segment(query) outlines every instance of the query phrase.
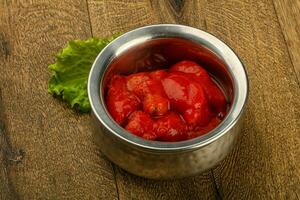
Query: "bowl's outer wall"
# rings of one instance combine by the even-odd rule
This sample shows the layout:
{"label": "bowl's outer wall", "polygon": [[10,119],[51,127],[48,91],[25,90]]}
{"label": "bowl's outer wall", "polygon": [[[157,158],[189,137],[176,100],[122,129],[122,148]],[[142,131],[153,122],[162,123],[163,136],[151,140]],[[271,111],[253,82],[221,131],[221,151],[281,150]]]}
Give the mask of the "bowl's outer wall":
{"label": "bowl's outer wall", "polygon": [[113,162],[125,170],[133,174],[144,177],[156,179],[168,179],[185,177],[195,175],[213,167],[223,160],[230,151],[234,147],[241,129],[243,117],[241,116],[235,125],[225,134],[217,140],[201,148],[183,152],[165,153],[157,153],[137,148],[132,148],[132,145],[129,144],[112,135],[97,119],[93,113],[94,127],[94,139],[96,144],[100,146],[102,152]]}

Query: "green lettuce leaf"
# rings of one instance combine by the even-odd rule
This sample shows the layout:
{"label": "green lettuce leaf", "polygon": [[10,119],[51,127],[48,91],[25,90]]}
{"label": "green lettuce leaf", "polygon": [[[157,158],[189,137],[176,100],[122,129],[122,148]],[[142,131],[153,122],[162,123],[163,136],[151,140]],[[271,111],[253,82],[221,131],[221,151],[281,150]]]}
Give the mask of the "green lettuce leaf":
{"label": "green lettuce leaf", "polygon": [[48,66],[52,74],[50,79],[48,83],[48,92],[55,96],[59,96],[73,108],[79,111],[84,112],[89,112],[91,107],[88,98],[87,90],[87,86],[88,76],[92,65],[95,59],[101,50],[117,36],[113,36],[115,37],[101,39],[99,38],[92,38],[85,40],[77,40],[69,41],[66,47],[64,48],[57,54],[55,63]]}

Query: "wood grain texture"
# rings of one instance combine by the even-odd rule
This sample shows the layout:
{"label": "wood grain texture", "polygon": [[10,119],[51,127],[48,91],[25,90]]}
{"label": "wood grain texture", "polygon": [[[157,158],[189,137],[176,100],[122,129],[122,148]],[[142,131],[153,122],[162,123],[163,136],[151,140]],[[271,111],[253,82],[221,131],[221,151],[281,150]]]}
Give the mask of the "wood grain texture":
{"label": "wood grain texture", "polygon": [[82,38],[86,38],[91,36],[86,2],[78,0],[70,1],[48,1],[38,0],[36,1],[0,1],[0,60],[1,66],[0,87],[2,91],[2,100],[5,108],[4,112],[5,116],[6,132],[10,139],[13,149],[21,149],[25,150],[25,156],[21,162],[10,167],[8,175],[14,188],[21,199],[117,199],[117,192],[111,164],[102,157],[97,146],[93,145],[89,115],[80,115],[75,113],[64,104],[47,94],[47,82],[50,76],[47,65],[53,62],[55,53],[64,46],[68,40]]}
{"label": "wood grain texture", "polygon": [[[201,2],[196,5],[193,2],[189,3],[187,2],[175,11],[174,8],[175,5],[168,1],[137,1],[105,0],[103,1],[93,0],[88,1],[93,33],[94,36],[98,36],[109,35],[118,32],[125,32],[144,25],[159,23],[176,23],[179,18],[183,22],[194,13],[199,16],[202,15],[196,12],[203,8]],[[215,199],[219,197],[215,187],[211,172],[205,173],[195,178],[189,178],[181,180],[169,181],[159,181],[149,180],[132,175],[122,170],[115,166],[117,187],[118,185],[119,199],[192,199]],[[180,13],[187,9],[192,10],[192,8],[197,9],[188,16],[181,18]],[[204,27],[203,18],[200,17],[196,19],[192,19],[194,24],[197,24],[198,27]]]}
{"label": "wood grain texture", "polygon": [[216,191],[211,172],[207,172],[193,178],[188,178],[177,180],[159,181],[155,180],[151,180],[139,177],[132,175],[116,167],[117,169],[116,178],[118,186],[119,195],[119,199],[132,199],[139,200],[148,199],[146,200],[168,199],[173,200],[192,199],[219,199],[218,192]]}
{"label": "wood grain texture", "polygon": [[[156,22],[163,23],[179,23],[205,29],[222,39],[236,51],[244,62],[249,73],[250,85],[250,94],[244,129],[239,143],[229,157],[219,166],[213,170],[218,192],[223,199],[294,199],[299,198],[299,162],[299,149],[299,117],[299,89],[297,81],[279,25],[272,1],[268,0],[258,1],[250,0],[242,1],[238,0],[226,1],[181,1],[179,6],[174,5],[174,1],[158,1],[152,0],[149,5],[147,1],[139,1],[136,5],[119,1],[90,1],[92,25],[95,35],[102,34],[102,27],[110,26],[110,29],[126,31],[131,28]],[[156,183],[131,176],[125,172],[117,172],[117,181],[121,199],[128,199],[132,197],[148,199],[159,198],[160,190],[151,188]],[[138,9],[140,5],[140,9],[147,17],[139,20],[141,14],[134,9]],[[195,185],[201,191],[205,191],[203,182]],[[201,182],[205,180],[204,176],[193,179]],[[183,190],[180,184],[175,190]],[[109,25],[104,25],[103,16]],[[116,10],[112,7],[123,7]],[[171,198],[165,194],[163,198]],[[173,183],[168,182],[168,188]],[[110,32],[108,28],[103,30]],[[200,197],[196,195],[190,198]],[[207,198],[214,196],[208,195]]]}
{"label": "wood grain texture", "polygon": [[5,124],[4,107],[2,103],[2,92],[0,88],[0,200],[7,200],[16,199],[18,198],[14,190],[14,188],[11,184],[11,182],[8,171],[10,166],[9,165],[8,155],[11,150],[11,148],[8,141],[7,136],[5,132]]}
{"label": "wood grain texture", "polygon": [[91,25],[94,36],[105,36],[120,32],[125,32],[144,25],[149,24],[154,24],[159,22],[159,18],[153,14],[150,1],[130,0],[121,1],[119,0],[102,0],[100,1],[96,0],[93,1],[88,1],[88,4],[90,13]]}
{"label": "wood grain texture", "polygon": [[272,2],[268,0],[260,1],[249,0],[245,1],[224,1],[208,1],[206,8],[206,18],[207,30],[222,39],[236,51],[243,61],[248,71],[250,84],[250,94],[246,114],[245,125],[239,145],[225,161],[213,171],[221,196],[225,199],[299,199],[300,195],[300,112],[300,90],[298,86],[296,77]]}
{"label": "wood grain texture", "polygon": [[[199,1],[165,0],[161,1],[155,0],[88,0],[88,8],[85,1],[76,0],[67,2],[38,0],[34,1],[9,1],[0,0],[0,87],[3,106],[0,106],[0,120],[5,121],[5,138],[0,124],[0,199],[91,199],[250,199],[299,199],[300,195],[300,100],[300,91],[295,70],[299,73],[299,45],[295,37],[299,37],[299,13],[293,5],[299,5],[297,1],[279,1],[263,0],[259,1],[251,0],[203,0]],[[105,36],[114,33],[128,31],[134,28],[155,23],[180,23],[207,30],[222,39],[236,51],[243,61],[249,74],[250,86],[250,93],[243,132],[238,145],[226,160],[213,170],[196,177],[173,181],[153,181],[134,176],[114,166],[104,158],[92,141],[89,115],[77,115],[63,103],[54,99],[46,92],[49,75],[47,64],[54,62],[54,54],[70,39],[90,37],[92,32],[94,36]],[[24,149],[25,155],[22,160],[10,149]],[[8,160],[22,161],[11,165]]]}
{"label": "wood grain texture", "polygon": [[300,1],[298,0],[273,0],[278,18],[285,38],[286,44],[288,48],[291,59],[297,75],[298,79],[298,83],[300,86]]}

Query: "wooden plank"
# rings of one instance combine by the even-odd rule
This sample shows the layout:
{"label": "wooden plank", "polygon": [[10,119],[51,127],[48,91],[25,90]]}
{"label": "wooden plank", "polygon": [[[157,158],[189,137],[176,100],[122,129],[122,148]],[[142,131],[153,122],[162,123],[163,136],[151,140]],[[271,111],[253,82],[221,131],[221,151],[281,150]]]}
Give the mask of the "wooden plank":
{"label": "wooden plank", "polygon": [[148,199],[154,200],[161,199],[170,199],[174,200],[191,199],[220,199],[214,185],[212,174],[211,172],[207,172],[193,178],[188,178],[177,180],[162,181],[152,180],[141,178],[130,174],[116,167],[116,178],[118,186],[119,196],[120,200],[127,199],[135,199],[139,200]]}
{"label": "wooden plank", "polygon": [[152,12],[151,4],[147,1],[131,0],[122,1],[116,0],[104,0],[100,1],[95,0],[88,1],[93,36],[105,36],[120,32],[125,32],[144,25],[148,24],[152,24],[159,23],[159,17]]}
{"label": "wooden plank", "polygon": [[8,162],[8,154],[11,150],[10,146],[8,142],[7,136],[5,132],[5,128],[4,121],[5,117],[3,112],[4,108],[2,104],[2,93],[0,88],[0,184],[0,200],[7,200],[16,199],[17,197],[14,190],[13,186],[11,185],[11,181],[8,174],[9,167]]}
{"label": "wooden plank", "polygon": [[298,0],[284,0],[286,1],[278,0],[273,0],[280,25],[284,35],[291,59],[297,75],[298,79],[298,83],[300,84],[300,1]]}
{"label": "wooden plank", "polygon": [[[8,154],[12,151],[7,134],[5,130],[5,120],[6,118],[4,112],[4,107],[2,98],[3,94],[0,85],[0,200],[7,200],[18,199],[18,197],[12,184],[9,175],[9,171],[10,167],[8,159]],[[4,62],[4,59],[8,56],[9,52],[8,44],[2,31],[0,31],[0,70],[1,70],[6,66]],[[4,7],[2,5],[3,2],[1,2],[0,7],[0,30],[9,28],[2,23],[6,20],[4,14],[3,16],[4,11]]]}
{"label": "wooden plank", "polygon": [[5,117],[6,132],[10,138],[13,149],[21,149],[25,150],[25,156],[21,162],[11,167],[8,173],[12,184],[21,199],[117,199],[117,192],[111,164],[102,157],[97,146],[95,146],[92,140],[89,115],[79,115],[72,111],[63,103],[53,98],[47,92],[47,81],[50,76],[47,65],[53,62],[55,53],[65,45],[67,41],[71,39],[86,38],[91,36],[86,1],[75,0],[66,2],[58,0],[53,1],[40,0],[36,1],[0,1],[0,36],[0,64],[1,70],[0,82]]}
{"label": "wooden plank", "polygon": [[[299,90],[291,62],[280,29],[273,6],[271,1],[236,1],[209,1],[205,4],[197,1],[186,1],[183,6],[170,7],[168,1],[153,1],[150,7],[148,2],[139,2],[140,8],[127,2],[123,4],[117,1],[90,1],[90,5],[92,20],[92,26],[95,34],[102,34],[102,26],[108,34],[110,30],[115,31],[122,30],[126,31],[141,25],[157,22],[177,22],[191,25],[200,28],[205,28],[225,41],[234,48],[244,62],[249,73],[250,85],[250,91],[249,104],[246,115],[246,124],[239,144],[228,158],[213,171],[221,197],[228,199],[265,199],[272,198],[279,199],[299,197],[299,126]],[[150,181],[140,181],[124,172],[117,173],[117,180],[121,197],[125,199],[133,196],[140,191],[148,198],[157,198],[154,193],[161,193],[157,188],[149,189],[145,182],[152,186]],[[143,13],[149,17],[137,20]],[[103,17],[108,23],[102,22]],[[201,11],[197,12],[200,6]]]}
{"label": "wooden plank", "polygon": [[249,74],[250,86],[250,94],[246,114],[245,127],[239,145],[225,161],[213,171],[221,196],[225,199],[300,199],[300,133],[300,115],[299,111],[300,105],[300,92],[296,77],[272,2],[268,0],[258,1],[252,0],[242,1],[238,0],[230,1],[208,1],[206,9],[206,22],[208,30],[229,44],[238,54],[244,62]]}
{"label": "wooden plank", "polygon": [[[174,23],[179,20],[183,23],[194,14],[198,17],[190,23],[201,28],[205,26],[201,12],[203,7],[201,3],[187,2],[183,5],[179,5],[175,2],[161,1],[142,1],[138,0],[134,1],[108,0],[101,1],[95,0],[90,0],[88,3],[90,12],[93,35],[98,36],[109,35],[118,32],[125,32],[141,26],[157,23]],[[116,167],[116,177],[120,199],[213,199],[218,197],[214,185],[214,183],[211,172],[205,173],[195,178],[190,178],[181,180],[169,181],[159,181],[149,180],[134,176]],[[183,18],[179,17],[185,8],[186,10],[195,10],[187,16]]]}

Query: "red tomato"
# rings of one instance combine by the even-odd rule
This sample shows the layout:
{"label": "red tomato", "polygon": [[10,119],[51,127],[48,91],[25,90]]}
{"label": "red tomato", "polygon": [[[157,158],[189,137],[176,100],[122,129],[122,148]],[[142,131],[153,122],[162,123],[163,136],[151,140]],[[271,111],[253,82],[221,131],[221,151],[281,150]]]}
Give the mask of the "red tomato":
{"label": "red tomato", "polygon": [[117,75],[116,75],[114,76],[113,76],[109,84],[107,96],[106,101],[108,110],[111,115],[116,122],[121,125],[125,122],[128,116],[133,112],[139,109],[140,101],[137,96],[127,90],[125,77]]}
{"label": "red tomato", "polygon": [[206,86],[204,86],[206,93],[208,97],[209,101],[213,111],[216,113],[223,113],[226,111],[227,105],[226,105],[227,103],[225,97],[223,93],[217,85],[211,80],[209,84],[208,82]]}
{"label": "red tomato", "polygon": [[148,73],[143,72],[139,73],[138,73],[130,75],[127,78],[127,88],[128,90],[133,92],[139,96],[140,97],[144,97],[142,96],[146,95],[144,94],[149,92],[147,88],[145,88],[145,83],[150,80]]}
{"label": "red tomato", "polygon": [[149,73],[149,74],[152,79],[156,80],[160,80],[165,77],[166,77],[168,73],[164,70],[158,70],[154,71]]}
{"label": "red tomato", "polygon": [[112,77],[111,81],[109,82],[106,100],[108,110],[115,121],[131,133],[148,140],[155,140],[172,142],[173,141],[180,141],[193,138],[207,133],[220,124],[226,113],[226,100],[224,95],[219,87],[211,78],[204,68],[192,61],[182,61],[172,66],[169,71],[163,70],[158,70],[151,72],[143,72],[125,76],[116,75]]}
{"label": "red tomato", "polygon": [[153,131],[153,121],[150,116],[146,113],[141,111],[136,111],[130,115],[128,123],[125,128],[127,130],[132,133],[145,139],[151,140],[155,140],[156,138],[156,136],[154,132]]}
{"label": "red tomato", "polygon": [[223,93],[217,85],[211,79],[209,75],[204,68],[203,68],[198,64],[192,61],[182,61],[178,63],[177,63],[170,68],[171,73],[172,72],[183,72],[191,75],[191,79],[192,78],[201,84],[205,91],[213,111],[217,112],[215,113],[224,112],[226,109],[226,101],[225,97]]}
{"label": "red tomato", "polygon": [[155,79],[151,79],[148,73],[139,73],[128,76],[127,81],[127,88],[131,91],[132,91],[136,94],[142,99],[143,105],[143,110],[151,115],[163,115],[168,111],[170,107],[169,100],[168,100],[160,81]]}
{"label": "red tomato", "polygon": [[201,85],[190,79],[184,73],[176,72],[172,72],[165,78],[162,81],[163,86],[168,97],[170,101],[172,108],[182,113],[185,120],[188,124],[193,126],[193,127],[206,125],[210,121],[211,116],[206,96],[201,86]]}
{"label": "red tomato", "polygon": [[183,72],[189,74],[193,74],[204,79],[210,79],[209,75],[204,68],[203,68],[198,64],[196,62],[190,61],[181,61],[172,66],[170,69],[171,72]]}
{"label": "red tomato", "polygon": [[165,114],[170,108],[170,104],[168,99],[159,95],[152,94],[150,95],[146,95],[143,101],[143,110],[151,115],[155,115],[160,116]]}
{"label": "red tomato", "polygon": [[220,124],[222,120],[217,117],[212,118],[211,120],[206,126],[202,127],[198,127],[198,129],[197,130],[193,130],[188,133],[188,138],[191,139],[205,134],[209,132],[219,125]]}
{"label": "red tomato", "polygon": [[190,126],[191,124],[191,127],[195,128],[199,126],[204,126],[208,124],[212,116],[211,112],[208,106],[201,105],[199,108],[195,109],[188,109],[183,113],[183,117]]}
{"label": "red tomato", "polygon": [[185,124],[183,120],[179,115],[172,112],[167,114],[156,120],[154,124],[154,130],[157,136],[157,139],[161,141],[170,141],[168,142],[175,141],[181,141],[187,139],[188,135],[186,133],[186,128]]}

